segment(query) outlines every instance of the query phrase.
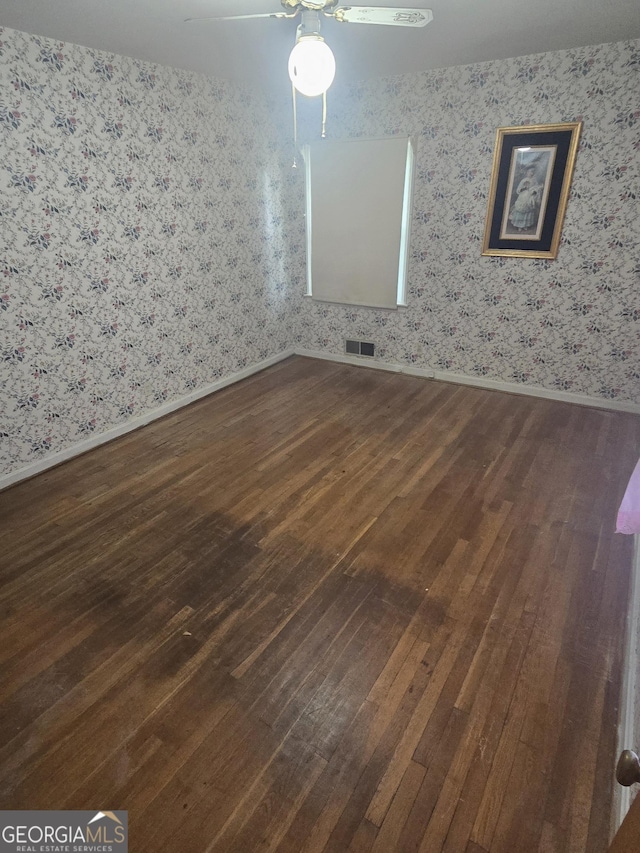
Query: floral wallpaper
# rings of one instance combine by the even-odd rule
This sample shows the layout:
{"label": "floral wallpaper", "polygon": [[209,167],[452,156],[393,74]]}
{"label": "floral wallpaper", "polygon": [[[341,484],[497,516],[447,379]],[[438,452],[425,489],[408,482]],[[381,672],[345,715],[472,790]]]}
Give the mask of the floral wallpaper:
{"label": "floral wallpaper", "polygon": [[[376,342],[376,357],[382,361],[612,400],[640,403],[640,40],[425,72],[359,84],[341,93],[335,83],[330,93],[329,135],[334,136],[416,135],[417,159],[407,309],[388,311],[335,306],[301,298],[306,286],[302,272],[296,286],[294,345],[326,353],[343,354],[345,337]],[[583,120],[584,124],[559,254],[556,260],[481,257],[496,127]]]}
{"label": "floral wallpaper", "polygon": [[18,469],[266,358],[287,348],[286,293],[289,275],[286,229],[281,228],[288,175],[280,162],[282,146],[273,131],[265,99],[229,83],[0,28],[0,474]]}
{"label": "floral wallpaper", "polygon": [[[0,475],[19,470],[290,348],[342,354],[346,337],[375,341],[379,361],[640,404],[640,101],[640,41],[611,44],[365,82],[343,90],[338,80],[329,94],[331,136],[414,134],[418,143],[408,307],[394,312],[327,305],[304,298],[303,170],[291,171],[290,105],[230,83],[0,28]],[[575,120],[584,124],[559,255],[554,261],[480,257],[496,127]],[[320,124],[315,102],[301,105],[302,129]]]}

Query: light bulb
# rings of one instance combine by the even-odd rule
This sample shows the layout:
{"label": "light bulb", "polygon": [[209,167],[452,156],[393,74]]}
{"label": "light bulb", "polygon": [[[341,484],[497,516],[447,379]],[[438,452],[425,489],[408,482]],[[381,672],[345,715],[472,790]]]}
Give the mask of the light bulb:
{"label": "light bulb", "polygon": [[288,69],[290,78],[297,91],[304,95],[311,97],[323,94],[329,87],[334,79],[336,67],[334,55],[328,45],[318,35],[309,35],[301,37],[294,47],[289,58]]}

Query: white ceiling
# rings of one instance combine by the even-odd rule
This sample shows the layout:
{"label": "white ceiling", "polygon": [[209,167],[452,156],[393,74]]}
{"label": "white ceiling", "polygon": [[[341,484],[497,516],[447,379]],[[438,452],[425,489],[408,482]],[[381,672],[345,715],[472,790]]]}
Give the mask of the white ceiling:
{"label": "white ceiling", "polygon": [[[361,0],[360,5],[423,6],[433,9],[434,21],[422,29],[342,24],[324,18],[323,34],[335,52],[340,82],[419,71],[427,69],[640,37],[640,3],[636,0]],[[294,41],[296,21],[269,19],[230,22],[183,24],[184,17],[212,14],[240,14],[281,11],[280,0],[0,0],[0,25],[129,56],[213,75],[287,87],[286,59]]]}

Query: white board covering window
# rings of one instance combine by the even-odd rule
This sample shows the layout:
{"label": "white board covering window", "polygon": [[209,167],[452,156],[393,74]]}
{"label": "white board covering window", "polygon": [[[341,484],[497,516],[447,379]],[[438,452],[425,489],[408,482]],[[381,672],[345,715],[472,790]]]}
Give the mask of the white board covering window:
{"label": "white board covering window", "polygon": [[372,307],[395,308],[404,302],[410,223],[413,152],[411,141],[406,136],[381,139],[323,140],[305,147],[308,294],[319,300]]}

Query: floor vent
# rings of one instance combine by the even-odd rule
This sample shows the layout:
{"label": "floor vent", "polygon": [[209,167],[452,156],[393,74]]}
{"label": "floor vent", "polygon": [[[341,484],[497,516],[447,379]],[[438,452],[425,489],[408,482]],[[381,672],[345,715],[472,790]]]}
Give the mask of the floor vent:
{"label": "floor vent", "polygon": [[374,343],[370,342],[358,341],[346,339],[345,344],[345,352],[348,354],[370,357],[374,357],[374,350],[375,348]]}

